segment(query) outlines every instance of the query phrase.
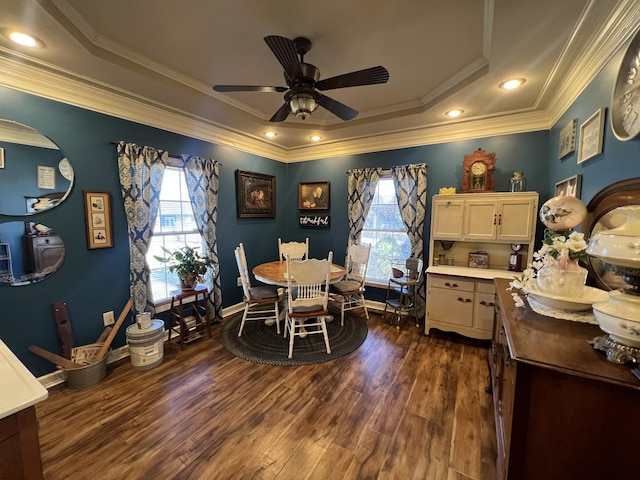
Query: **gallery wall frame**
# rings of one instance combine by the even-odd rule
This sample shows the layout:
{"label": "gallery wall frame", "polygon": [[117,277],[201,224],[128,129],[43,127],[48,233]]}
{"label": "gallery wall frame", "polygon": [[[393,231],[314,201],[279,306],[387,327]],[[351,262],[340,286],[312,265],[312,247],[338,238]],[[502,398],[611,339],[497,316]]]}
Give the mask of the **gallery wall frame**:
{"label": "gallery wall frame", "polygon": [[318,182],[302,182],[299,184],[298,207],[301,210],[325,210],[329,209],[330,203],[330,181],[320,181]]}
{"label": "gallery wall frame", "polygon": [[56,181],[56,171],[54,167],[39,165],[37,167],[37,188],[55,190]]}
{"label": "gallery wall frame", "polygon": [[84,198],[87,244],[87,249],[94,249],[109,248],[113,247],[112,216],[110,192],[102,191],[83,191]]}
{"label": "gallery wall frame", "polygon": [[276,217],[276,181],[275,176],[247,171],[236,170],[236,193],[237,215],[240,218]]}
{"label": "gallery wall frame", "polygon": [[581,193],[582,175],[578,174],[560,181],[555,184],[555,196],[572,196],[578,198],[580,198]]}
{"label": "gallery wall frame", "polygon": [[567,124],[560,132],[559,155],[559,159],[563,158],[575,151],[576,140],[577,126],[577,119],[571,119]]}
{"label": "gallery wall frame", "polygon": [[605,114],[606,109],[603,107],[597,110],[584,122],[580,125],[580,132],[579,149],[577,163],[579,164],[601,153],[603,149],[604,126]]}

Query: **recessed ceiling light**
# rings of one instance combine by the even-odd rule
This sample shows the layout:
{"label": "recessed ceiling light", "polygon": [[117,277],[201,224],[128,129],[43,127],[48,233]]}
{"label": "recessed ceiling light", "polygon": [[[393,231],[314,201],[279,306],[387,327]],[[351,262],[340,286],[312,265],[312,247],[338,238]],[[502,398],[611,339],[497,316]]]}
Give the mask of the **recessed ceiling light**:
{"label": "recessed ceiling light", "polygon": [[510,90],[518,88],[526,82],[526,79],[522,78],[517,78],[515,79],[511,79],[504,82],[499,85],[499,88]]}
{"label": "recessed ceiling light", "polygon": [[322,138],[322,137],[318,135],[313,135],[309,137],[313,142],[317,142],[323,139]]}
{"label": "recessed ceiling light", "polygon": [[14,42],[20,45],[28,47],[43,47],[44,43],[40,40],[33,36],[20,31],[3,29],[2,34]]}
{"label": "recessed ceiling light", "polygon": [[455,109],[448,111],[444,114],[451,118],[455,118],[459,116],[463,113],[464,113],[464,110],[460,109]]}
{"label": "recessed ceiling light", "polygon": [[278,134],[276,132],[270,131],[266,131],[268,132],[264,132],[264,135],[269,138],[273,138],[277,136]]}

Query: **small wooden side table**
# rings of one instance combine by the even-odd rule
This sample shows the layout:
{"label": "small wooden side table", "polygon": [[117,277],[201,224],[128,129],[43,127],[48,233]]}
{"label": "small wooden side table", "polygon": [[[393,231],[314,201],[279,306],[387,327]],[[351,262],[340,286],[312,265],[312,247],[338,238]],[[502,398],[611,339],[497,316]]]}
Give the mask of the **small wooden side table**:
{"label": "small wooden side table", "polygon": [[206,308],[206,301],[208,290],[206,286],[202,285],[198,285],[192,290],[181,290],[179,289],[171,291],[172,297],[170,312],[170,322],[168,336],[170,342],[173,331],[178,334],[178,342],[183,349],[185,344],[202,337],[206,328],[209,338],[211,338],[211,330],[205,314]]}

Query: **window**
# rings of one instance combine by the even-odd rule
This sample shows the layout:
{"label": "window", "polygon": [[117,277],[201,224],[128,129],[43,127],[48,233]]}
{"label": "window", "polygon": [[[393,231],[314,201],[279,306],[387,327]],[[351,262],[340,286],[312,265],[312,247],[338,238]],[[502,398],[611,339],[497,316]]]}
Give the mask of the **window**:
{"label": "window", "polygon": [[202,252],[202,242],[200,233],[198,232],[189,197],[184,174],[181,168],[166,167],[162,183],[159,209],[147,258],[151,273],[151,281],[154,301],[157,305],[171,297],[171,291],[179,288],[179,282],[176,272],[170,273],[166,264],[156,260],[153,255],[166,256],[162,247],[172,250],[188,245]]}
{"label": "window", "polygon": [[405,260],[410,256],[411,246],[402,221],[395,194],[395,186],[392,177],[387,177],[379,179],[372,205],[367,216],[361,238],[360,244],[371,244],[371,249],[367,273],[367,281],[386,285],[391,274],[391,268],[395,267],[404,270]]}

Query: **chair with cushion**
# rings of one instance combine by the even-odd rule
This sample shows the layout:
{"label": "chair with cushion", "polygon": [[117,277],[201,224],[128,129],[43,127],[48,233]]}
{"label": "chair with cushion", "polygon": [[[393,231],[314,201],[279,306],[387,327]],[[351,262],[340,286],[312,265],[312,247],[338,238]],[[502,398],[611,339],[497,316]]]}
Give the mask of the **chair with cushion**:
{"label": "chair with cushion", "polygon": [[305,242],[297,242],[293,241],[289,242],[282,242],[280,237],[278,239],[279,259],[282,261],[286,260],[287,255],[291,260],[298,260],[307,259],[309,254],[309,241],[307,237]]}
{"label": "chair with cushion", "polygon": [[328,314],[328,303],[329,283],[333,253],[329,252],[328,258],[323,260],[314,259],[300,260],[293,260],[287,257],[287,280],[288,284],[287,295],[288,301],[285,330],[285,336],[289,335],[289,348],[288,357],[292,359],[294,342],[296,337],[304,338],[308,335],[317,334],[323,334],[327,354],[331,353],[325,318]]}
{"label": "chair with cushion", "polygon": [[268,324],[273,321],[276,325],[277,333],[280,334],[279,312],[279,294],[276,287],[268,286],[252,286],[250,281],[244,248],[241,242],[234,252],[241,280],[243,291],[243,299],[245,306],[243,316],[238,334],[239,338],[241,336],[246,322],[255,320],[264,321]]}
{"label": "chair with cushion", "polygon": [[358,245],[354,244],[349,246],[345,266],[347,273],[344,279],[331,285],[330,289],[332,300],[340,303],[341,309],[341,326],[344,326],[344,316],[346,311],[363,308],[366,318],[369,319],[368,312],[364,296],[365,288],[365,278],[367,269],[370,250],[370,245]]}
{"label": "chair with cushion", "polygon": [[411,257],[406,260],[405,265],[406,271],[402,276],[398,278],[394,276],[389,279],[387,293],[383,315],[384,320],[388,307],[392,307],[394,315],[397,320],[396,328],[400,328],[400,323],[402,315],[407,315],[411,314],[415,320],[416,326],[419,326],[416,304],[417,286],[420,281],[422,269],[422,259]]}

